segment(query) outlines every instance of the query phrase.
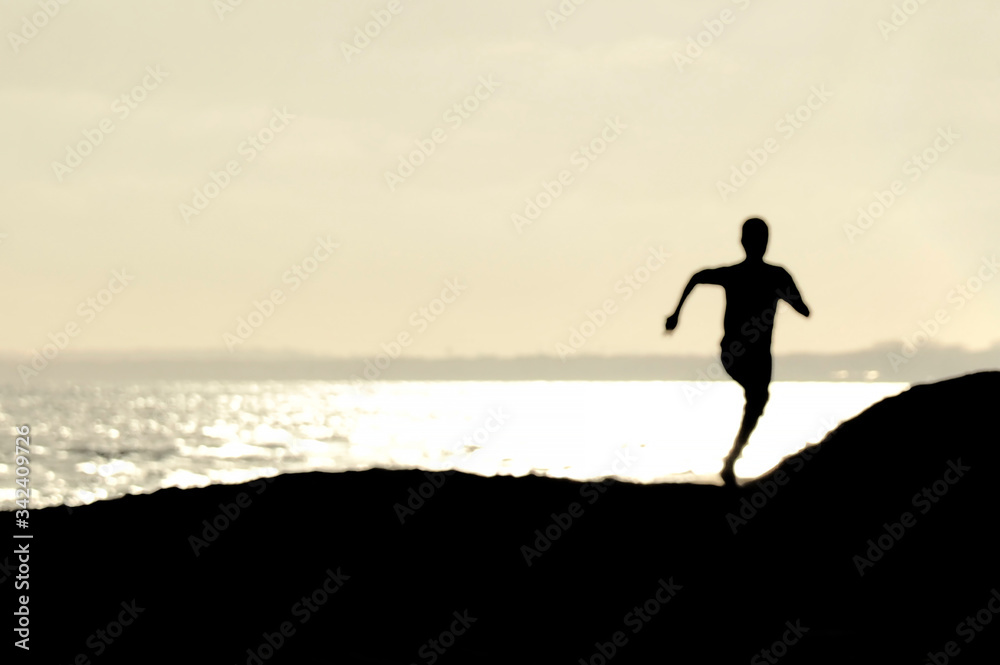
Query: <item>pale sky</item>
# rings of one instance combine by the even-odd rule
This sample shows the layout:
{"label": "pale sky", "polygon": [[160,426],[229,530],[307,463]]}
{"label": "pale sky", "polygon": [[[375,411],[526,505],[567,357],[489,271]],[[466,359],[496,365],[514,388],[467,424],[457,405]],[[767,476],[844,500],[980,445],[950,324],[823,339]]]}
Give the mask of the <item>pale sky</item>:
{"label": "pale sky", "polygon": [[[998,180],[1000,173],[1000,5],[988,0],[912,3],[915,13],[890,32],[894,3],[888,0],[588,1],[556,24],[559,0],[274,2],[248,0],[221,14],[225,0],[143,2],[71,1],[49,19],[35,1],[7,0],[0,11],[0,99],[6,136],[0,164],[2,307],[7,319],[0,355],[25,355],[68,327],[76,331],[64,352],[227,350],[292,351],[333,356],[371,356],[402,334],[409,335],[408,356],[553,354],[608,299],[613,311],[577,351],[581,354],[702,354],[718,352],[724,299],[717,287],[699,287],[688,301],[674,336],[665,337],[662,326],[693,271],[740,260],[739,225],[749,216],[765,217],[772,230],[767,260],[788,267],[814,314],[806,320],[784,306],[774,335],[776,353],[853,351],[910,337],[943,310],[933,342],[979,350],[1000,341],[1000,281],[990,260],[1000,252]],[[238,321],[278,288],[282,298],[246,339],[238,338]],[[749,153],[765,160],[737,189],[719,192]],[[386,178],[420,143],[434,150],[390,186]],[[183,211],[213,179],[227,185],[197,216]],[[528,198],[548,204],[544,181],[556,195],[531,224],[515,224]],[[344,52],[374,15],[386,22],[362,49]],[[878,209],[888,201],[884,214],[848,238],[859,207]],[[626,274],[647,279],[638,292],[622,286]],[[130,282],[106,292],[115,270]],[[67,148],[87,153],[68,170]],[[293,276],[295,267],[316,269],[306,281]],[[578,152],[593,141],[593,161]],[[85,301],[104,298],[99,312]]]}

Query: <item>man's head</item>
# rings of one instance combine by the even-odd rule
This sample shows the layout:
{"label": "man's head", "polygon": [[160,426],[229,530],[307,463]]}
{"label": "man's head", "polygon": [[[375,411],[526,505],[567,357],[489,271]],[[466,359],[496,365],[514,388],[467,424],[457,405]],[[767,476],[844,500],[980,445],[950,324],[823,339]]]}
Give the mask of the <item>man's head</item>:
{"label": "man's head", "polygon": [[766,250],[768,239],[768,228],[766,223],[762,219],[756,218],[750,218],[744,222],[742,229],[742,236],[741,241],[748,259],[762,259]]}

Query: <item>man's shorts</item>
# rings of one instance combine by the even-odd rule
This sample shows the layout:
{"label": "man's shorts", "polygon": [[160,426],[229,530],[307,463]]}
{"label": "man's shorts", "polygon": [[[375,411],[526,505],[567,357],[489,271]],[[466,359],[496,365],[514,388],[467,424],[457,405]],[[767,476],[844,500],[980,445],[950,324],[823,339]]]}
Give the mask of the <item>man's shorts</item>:
{"label": "man's shorts", "polygon": [[732,361],[728,367],[723,363],[727,373],[747,391],[761,391],[766,390],[772,376],[772,357],[769,350],[763,352],[751,350],[754,347],[746,347],[745,352],[739,356],[732,356]]}

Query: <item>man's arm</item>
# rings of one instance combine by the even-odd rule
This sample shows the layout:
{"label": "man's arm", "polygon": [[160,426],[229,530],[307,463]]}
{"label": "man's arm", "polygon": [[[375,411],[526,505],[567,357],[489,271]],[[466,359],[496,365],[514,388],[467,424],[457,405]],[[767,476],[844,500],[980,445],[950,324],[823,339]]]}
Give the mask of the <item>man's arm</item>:
{"label": "man's arm", "polygon": [[785,269],[784,273],[786,280],[786,285],[781,297],[784,300],[800,314],[807,317],[811,314],[809,308],[805,303],[791,275]]}
{"label": "man's arm", "polygon": [[674,313],[667,318],[666,323],[666,330],[671,331],[676,328],[680,311],[685,301],[696,285],[701,284],[721,284],[720,277],[721,273],[721,269],[704,269],[694,274],[690,279],[683,291]]}

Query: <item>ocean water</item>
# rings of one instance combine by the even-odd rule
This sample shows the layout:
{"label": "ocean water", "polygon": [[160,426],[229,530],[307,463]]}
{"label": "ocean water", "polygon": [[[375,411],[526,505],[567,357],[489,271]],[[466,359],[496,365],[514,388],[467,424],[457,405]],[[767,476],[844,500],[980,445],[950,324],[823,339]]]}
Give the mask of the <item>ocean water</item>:
{"label": "ocean water", "polygon": [[[360,385],[320,381],[228,382],[153,382],[131,385],[47,386],[26,390],[0,386],[0,423],[10,438],[8,459],[0,459],[0,509],[14,508],[14,426],[31,425],[31,507],[75,505],[163,488],[244,482],[258,477],[308,470],[338,471],[383,468],[455,469],[487,476],[533,474],[587,480],[611,477],[634,482],[719,482],[718,474],[738,428],[743,408],[741,389],[733,382],[582,381],[376,382]],[[778,382],[771,385],[771,400],[736,469],[738,477],[756,477],[874,403],[908,388],[906,383]]]}

